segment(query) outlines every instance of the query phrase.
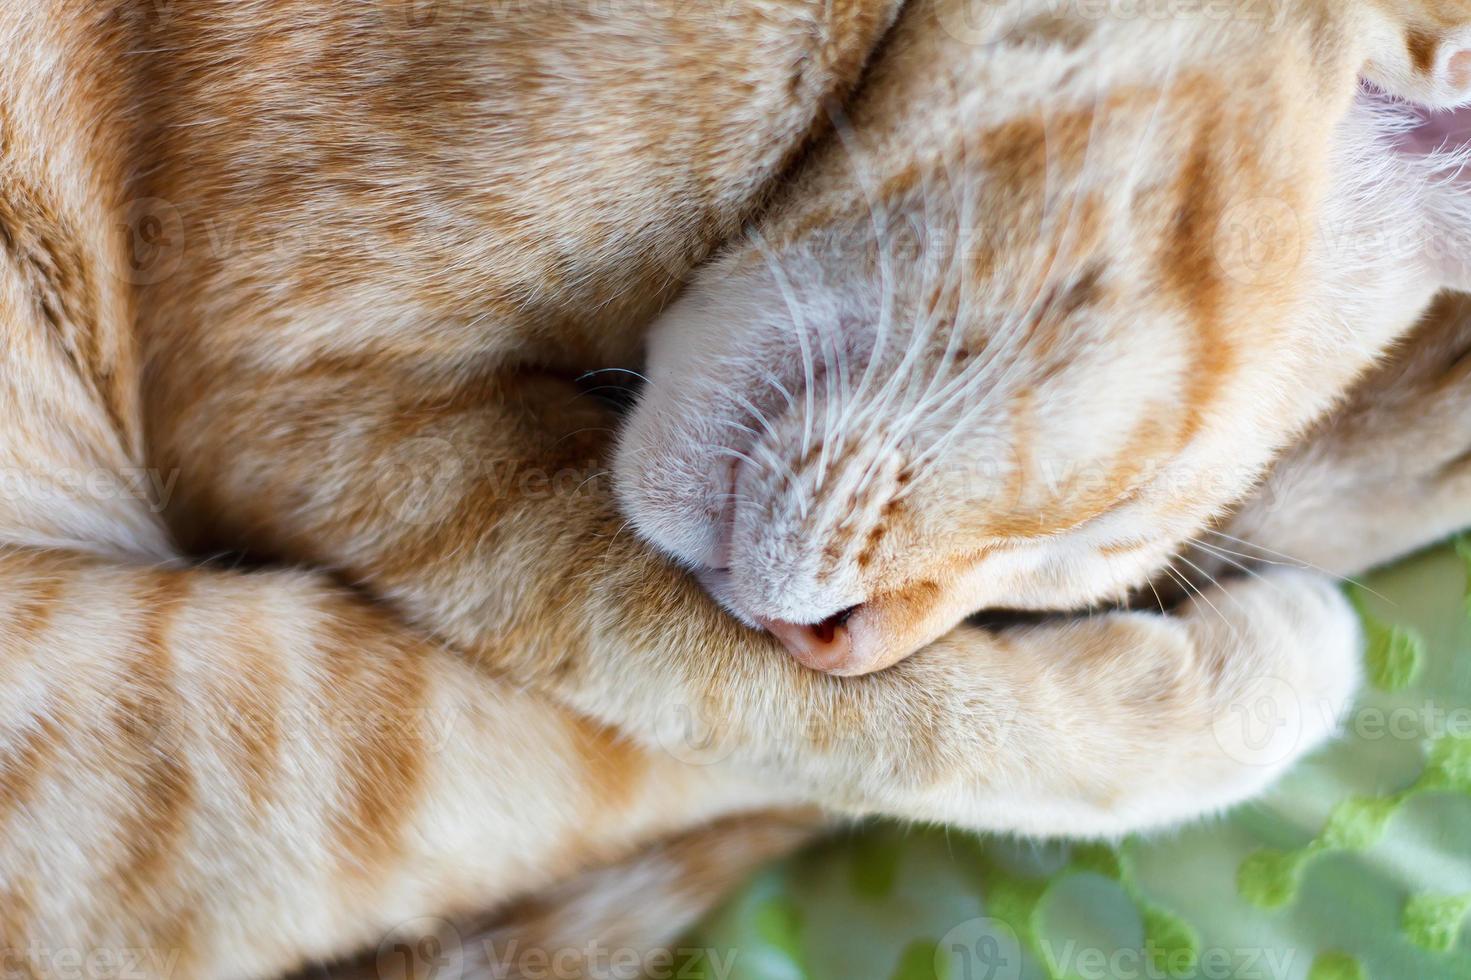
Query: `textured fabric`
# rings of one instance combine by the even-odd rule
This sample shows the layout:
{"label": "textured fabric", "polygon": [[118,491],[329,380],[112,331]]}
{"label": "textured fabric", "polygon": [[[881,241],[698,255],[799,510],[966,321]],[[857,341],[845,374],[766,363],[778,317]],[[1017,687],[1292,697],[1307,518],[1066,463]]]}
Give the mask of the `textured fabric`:
{"label": "textured fabric", "polygon": [[1168,835],[1126,841],[1117,847],[979,838],[940,830],[879,825],[858,830],[764,873],[702,928],[694,943],[716,951],[731,980],[965,980],[1189,978],[1248,980],[1471,979],[1471,584],[1471,545],[1464,542],[1416,558],[1348,588],[1366,622],[1368,682],[1341,738],[1302,764],[1266,797],[1226,816]]}

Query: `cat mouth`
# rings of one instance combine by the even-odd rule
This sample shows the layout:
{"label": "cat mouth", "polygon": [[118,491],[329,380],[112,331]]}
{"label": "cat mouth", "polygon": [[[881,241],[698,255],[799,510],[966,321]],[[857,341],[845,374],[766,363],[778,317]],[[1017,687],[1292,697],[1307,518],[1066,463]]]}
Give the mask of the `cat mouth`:
{"label": "cat mouth", "polygon": [[1463,156],[1452,157],[1448,155],[1464,151],[1471,146],[1471,106],[1451,110],[1435,111],[1409,105],[1404,108],[1418,118],[1419,124],[1401,135],[1399,147],[1402,151],[1421,156],[1447,155],[1448,163],[1452,160],[1464,167],[1466,162]]}
{"label": "cat mouth", "polygon": [[1361,86],[1360,96],[1370,103],[1392,109],[1403,121],[1392,135],[1392,142],[1396,152],[1426,161],[1431,167],[1453,178],[1466,177],[1471,158],[1471,105],[1450,109],[1434,109],[1397,99],[1367,82]]}
{"label": "cat mouth", "polygon": [[693,573],[703,589],[732,616],[750,628],[764,630],[777,640],[797,662],[817,672],[841,676],[853,676],[869,672],[871,657],[863,656],[861,631],[854,628],[865,607],[861,604],[851,606],[813,623],[797,623],[764,617],[750,611],[738,600],[730,568],[700,568]]}
{"label": "cat mouth", "polygon": [[811,669],[830,674],[857,673],[853,636],[849,626],[860,605],[850,606],[813,623],[798,623],[763,616],[746,608],[739,600],[731,567],[733,558],[735,525],[738,499],[737,489],[743,468],[739,459],[731,458],[728,462],[723,505],[717,516],[717,531],[710,564],[695,569],[695,577],[705,591],[736,619],[749,627],[763,629],[779,641],[798,662]]}
{"label": "cat mouth", "polygon": [[868,671],[859,668],[866,660],[856,656],[856,633],[849,626],[862,608],[861,604],[842,610],[815,624],[800,624],[774,620],[761,620],[760,625],[781,642],[797,662],[815,671],[841,676],[860,674]]}

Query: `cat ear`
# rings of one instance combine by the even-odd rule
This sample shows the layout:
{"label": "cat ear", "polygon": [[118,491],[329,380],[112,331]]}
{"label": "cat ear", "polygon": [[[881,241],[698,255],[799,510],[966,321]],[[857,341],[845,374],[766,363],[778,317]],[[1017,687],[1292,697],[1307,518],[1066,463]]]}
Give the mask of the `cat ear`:
{"label": "cat ear", "polygon": [[1364,75],[1387,92],[1411,102],[1433,109],[1447,109],[1471,103],[1471,23],[1452,28],[1398,30],[1389,35],[1366,67]]}

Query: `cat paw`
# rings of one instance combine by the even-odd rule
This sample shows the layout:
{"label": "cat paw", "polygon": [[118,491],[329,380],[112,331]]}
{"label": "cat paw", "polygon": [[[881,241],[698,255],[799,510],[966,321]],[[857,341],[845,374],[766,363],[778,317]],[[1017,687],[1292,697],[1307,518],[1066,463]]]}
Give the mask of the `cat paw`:
{"label": "cat paw", "polygon": [[1180,614],[1189,624],[1203,668],[1218,678],[1210,706],[1211,737],[1202,760],[1222,777],[1217,788],[1199,787],[1223,807],[1255,795],[1337,731],[1360,683],[1362,638],[1358,617],[1338,585],[1326,576],[1284,568],[1208,590],[1188,602]]}
{"label": "cat paw", "polygon": [[894,668],[920,678],[952,656],[950,666],[969,675],[934,673],[920,682],[937,710],[909,759],[946,761],[952,777],[922,787],[908,815],[986,829],[1037,835],[1108,837],[1183,823],[1227,808],[1257,795],[1336,731],[1358,686],[1361,637],[1356,614],[1331,579],[1295,571],[1278,571],[1205,589],[1174,614],[1117,613],[945,639],[934,651]]}

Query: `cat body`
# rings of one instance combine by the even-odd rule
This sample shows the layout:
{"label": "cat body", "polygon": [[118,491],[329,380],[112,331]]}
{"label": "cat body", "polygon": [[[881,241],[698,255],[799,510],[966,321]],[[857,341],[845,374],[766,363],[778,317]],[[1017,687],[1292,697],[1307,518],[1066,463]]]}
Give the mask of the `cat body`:
{"label": "cat body", "polygon": [[[1112,834],[1181,820],[1248,797],[1331,730],[1354,685],[1356,625],[1330,581],[1298,572],[1220,588],[1171,616],[1116,613],[998,633],[960,625],[890,671],[850,680],[805,671],[768,636],[733,623],[688,577],[634,536],[605,475],[618,419],[568,381],[587,369],[640,366],[647,325],[719,244],[738,243],[690,292],[696,304],[754,269],[739,230],[749,220],[781,259],[761,269],[848,269],[855,185],[834,148],[849,138],[925,147],[919,99],[971,103],[954,85],[919,80],[954,37],[953,3],[899,8],[896,2],[753,2],[722,10],[671,2],[579,9],[447,4],[426,20],[414,5],[37,0],[0,9],[0,320],[6,335],[0,576],[4,698],[0,705],[0,943],[29,974],[54,975],[60,950],[136,950],[149,973],[263,977],[358,948],[429,917],[477,912],[722,816],[793,805],[1036,833]],[[1241,30],[1212,50],[1216,69],[1280,95],[1216,133],[1201,116],[1218,89],[1182,90],[1173,128],[1224,144],[1274,118],[1284,141],[1260,175],[1270,190],[1329,200],[1334,142],[1364,66],[1437,99],[1458,53],[1459,6],[1364,4],[1304,4],[1269,44]],[[1408,326],[1436,283],[1411,255],[1377,297],[1394,314],[1363,327],[1361,358],[1310,361],[1319,374],[1244,360],[1221,368],[1250,403],[1252,372],[1303,386],[1233,441],[1254,474]],[[1301,725],[1280,751],[1244,757],[1217,726],[1266,674],[1300,693]],[[1248,491],[1254,476],[1191,502],[1146,551],[1155,557]],[[907,652],[960,605],[911,606],[910,625],[883,633],[873,663]],[[985,186],[938,155],[869,188],[882,202],[949,172],[956,188]],[[1253,298],[1232,287],[1221,303],[1292,322],[1307,286]],[[1097,396],[1094,369],[1132,370],[1125,362],[1084,360],[1050,381]],[[1162,180],[1155,216],[1176,216],[1200,177]],[[1095,593],[1148,574],[1149,556],[1096,572]],[[1020,130],[996,146],[1018,187],[1029,181]],[[1039,21],[1024,44],[1066,45],[1072,26]],[[1017,486],[1021,512],[1059,518],[1029,484]],[[938,526],[915,522],[882,546],[897,554]],[[876,57],[865,95],[847,123],[838,110]],[[1056,606],[1079,599],[1077,581],[1052,577]],[[1007,244],[996,267],[1025,268],[1032,253]],[[907,303],[924,279],[898,277],[893,296]],[[876,563],[900,582],[913,568],[890,557]],[[760,290],[747,294],[754,323],[771,305]],[[1198,266],[1180,259],[1178,303]],[[207,558],[247,554],[259,570]],[[638,411],[658,419],[662,387]],[[1018,275],[1022,306],[1041,286]],[[1047,575],[1024,584],[1039,606]]]}

